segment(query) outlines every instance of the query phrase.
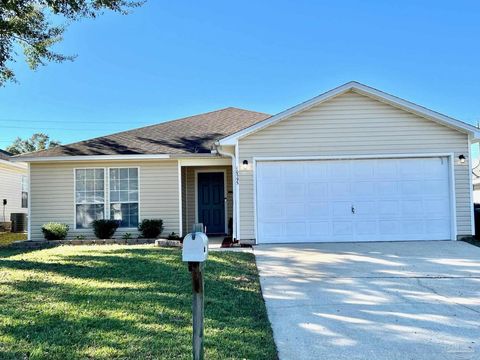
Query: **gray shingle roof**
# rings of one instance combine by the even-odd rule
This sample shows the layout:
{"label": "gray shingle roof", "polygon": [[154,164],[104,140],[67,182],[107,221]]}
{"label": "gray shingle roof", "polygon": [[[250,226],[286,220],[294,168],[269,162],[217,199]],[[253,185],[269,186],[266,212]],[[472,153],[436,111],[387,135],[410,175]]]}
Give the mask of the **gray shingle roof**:
{"label": "gray shingle roof", "polygon": [[11,156],[12,156],[12,154],[4,150],[0,149],[0,159],[3,160],[9,161]]}
{"label": "gray shingle roof", "polygon": [[215,141],[255,124],[271,116],[267,114],[230,107],[224,109],[162,123],[87,140],[18,156],[19,158],[26,157],[86,156],[91,155],[114,155],[137,154],[182,154],[209,153]]}

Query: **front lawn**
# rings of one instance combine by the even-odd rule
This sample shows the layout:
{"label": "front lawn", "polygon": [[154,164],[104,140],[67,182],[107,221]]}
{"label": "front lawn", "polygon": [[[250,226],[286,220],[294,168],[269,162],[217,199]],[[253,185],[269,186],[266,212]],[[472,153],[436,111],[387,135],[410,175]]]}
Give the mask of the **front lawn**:
{"label": "front lawn", "polygon": [[27,234],[23,233],[22,233],[1,232],[0,233],[0,247],[5,246],[7,246],[16,241],[22,240],[26,240],[27,238]]}
{"label": "front lawn", "polygon": [[[180,261],[180,251],[176,249],[163,249],[150,246],[68,246],[32,251],[0,248],[0,359],[191,359],[191,279],[186,265]],[[206,268],[205,299],[205,359],[277,359],[276,350],[261,293],[253,255],[248,253],[216,252],[210,254]]]}

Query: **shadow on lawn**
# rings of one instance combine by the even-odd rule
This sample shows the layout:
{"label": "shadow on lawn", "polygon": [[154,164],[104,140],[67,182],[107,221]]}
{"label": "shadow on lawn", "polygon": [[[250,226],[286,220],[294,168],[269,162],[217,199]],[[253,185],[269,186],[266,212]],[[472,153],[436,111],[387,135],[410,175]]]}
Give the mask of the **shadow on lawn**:
{"label": "shadow on lawn", "polygon": [[[52,253],[40,258],[35,254],[17,259],[0,254],[0,272],[17,272],[30,274],[20,279],[9,280],[7,275],[0,283],[0,287],[7,290],[0,295],[0,316],[8,321],[0,322],[0,341],[2,335],[12,340],[11,346],[0,346],[0,358],[28,357],[31,350],[42,351],[43,357],[96,358],[122,357],[131,358],[190,358],[191,330],[191,284],[186,265],[179,261],[180,254],[178,250],[93,248],[88,251],[80,249],[79,254],[71,253],[64,254]],[[276,357],[275,348],[264,344],[273,342],[251,254],[223,254],[212,254],[206,268],[206,318],[205,322],[206,354],[211,358],[241,358],[270,359]]]}

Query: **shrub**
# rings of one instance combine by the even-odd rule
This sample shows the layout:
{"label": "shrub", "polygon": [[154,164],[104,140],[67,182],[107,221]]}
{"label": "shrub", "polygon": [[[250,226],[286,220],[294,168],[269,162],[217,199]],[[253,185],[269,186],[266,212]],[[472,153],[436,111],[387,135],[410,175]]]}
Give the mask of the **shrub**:
{"label": "shrub", "polygon": [[177,234],[173,232],[172,233],[168,235],[167,239],[170,240],[181,240],[181,237]]}
{"label": "shrub", "polygon": [[61,223],[57,223],[51,222],[46,224],[44,224],[41,229],[43,233],[46,240],[61,240],[65,239],[69,229],[68,225]]}
{"label": "shrub", "polygon": [[112,237],[119,226],[119,222],[116,220],[112,220],[103,219],[99,220],[94,220],[92,223],[93,228],[95,236],[99,239],[109,239]]}
{"label": "shrub", "polygon": [[128,232],[124,234],[123,234],[122,238],[123,240],[127,240],[132,239],[132,234]]}
{"label": "shrub", "polygon": [[144,238],[156,238],[162,233],[163,229],[163,220],[159,219],[143,219],[138,228]]}
{"label": "shrub", "polygon": [[84,240],[87,238],[83,235],[77,235],[76,237],[75,235],[75,240]]}

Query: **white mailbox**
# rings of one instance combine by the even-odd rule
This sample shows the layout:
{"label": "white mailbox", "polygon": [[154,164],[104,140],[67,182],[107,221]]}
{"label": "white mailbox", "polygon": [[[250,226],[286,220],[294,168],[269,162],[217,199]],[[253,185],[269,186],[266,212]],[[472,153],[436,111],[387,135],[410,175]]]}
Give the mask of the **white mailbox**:
{"label": "white mailbox", "polygon": [[201,232],[194,232],[186,235],[183,242],[182,258],[184,262],[203,262],[207,260],[208,256],[208,239],[207,235]]}

